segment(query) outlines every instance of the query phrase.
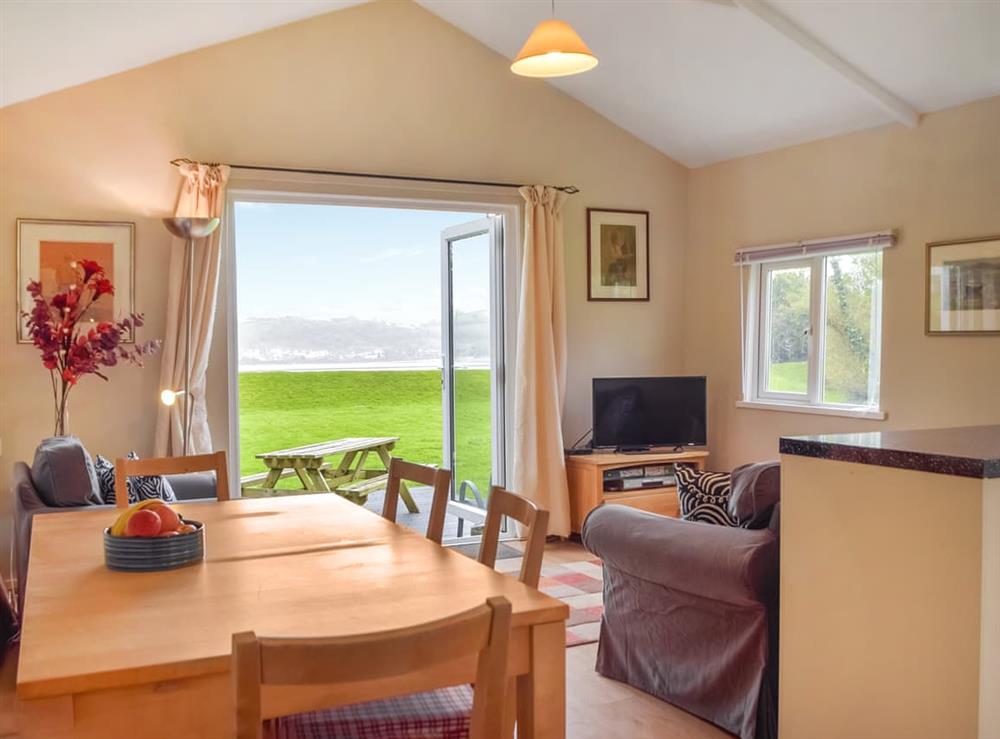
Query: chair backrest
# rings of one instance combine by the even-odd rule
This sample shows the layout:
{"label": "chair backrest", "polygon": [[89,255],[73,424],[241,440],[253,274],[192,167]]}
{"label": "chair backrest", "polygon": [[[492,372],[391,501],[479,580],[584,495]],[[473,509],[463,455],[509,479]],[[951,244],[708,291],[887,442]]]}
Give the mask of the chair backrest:
{"label": "chair backrest", "polygon": [[442,542],[446,510],[451,487],[451,470],[419,464],[393,457],[390,462],[382,515],[387,520],[396,522],[401,482],[406,481],[414,482],[433,487],[432,501],[426,534],[427,538],[439,544]]}
{"label": "chair backrest", "polygon": [[117,507],[128,507],[127,484],[127,478],[137,476],[170,475],[214,471],[216,478],[216,498],[221,501],[230,500],[226,451],[219,451],[214,453],[177,457],[138,459],[117,459],[115,463],[115,486]]}
{"label": "chair backrest", "polygon": [[281,685],[338,684],[347,682],[385,680],[431,669],[438,665],[475,655],[478,659],[470,731],[471,739],[500,737],[503,723],[507,662],[511,623],[511,604],[505,597],[488,598],[484,604],[460,614],[416,626],[384,632],[329,638],[276,638],[258,637],[252,632],[233,634],[232,645],[237,739],[258,739],[261,733],[261,685]]}
{"label": "chair backrest", "polygon": [[549,512],[539,508],[533,501],[493,485],[491,489],[485,525],[480,546],[479,562],[493,568],[495,564],[503,516],[507,516],[517,521],[524,527],[522,532],[525,537],[525,546],[519,578],[521,582],[532,587],[537,587],[539,581],[545,542],[548,529]]}

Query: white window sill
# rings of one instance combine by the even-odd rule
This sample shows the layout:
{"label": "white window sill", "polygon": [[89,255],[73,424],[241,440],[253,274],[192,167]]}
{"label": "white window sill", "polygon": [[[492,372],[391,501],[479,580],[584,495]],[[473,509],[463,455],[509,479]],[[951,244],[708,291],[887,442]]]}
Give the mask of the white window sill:
{"label": "white window sill", "polygon": [[791,403],[785,403],[778,401],[757,401],[737,401],[735,405],[741,408],[833,416],[874,420],[885,420],[887,416],[885,412],[879,409],[860,407],[849,407],[821,406]]}

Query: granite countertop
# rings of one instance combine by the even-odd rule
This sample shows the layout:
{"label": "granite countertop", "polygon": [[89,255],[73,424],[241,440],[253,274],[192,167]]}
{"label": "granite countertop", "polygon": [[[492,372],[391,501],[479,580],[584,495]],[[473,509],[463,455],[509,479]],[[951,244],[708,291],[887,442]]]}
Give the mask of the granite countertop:
{"label": "granite countertop", "polygon": [[1000,478],[1000,425],[902,431],[888,431],[810,436],[782,437],[779,444],[780,453],[786,454],[906,469],[975,478]]}

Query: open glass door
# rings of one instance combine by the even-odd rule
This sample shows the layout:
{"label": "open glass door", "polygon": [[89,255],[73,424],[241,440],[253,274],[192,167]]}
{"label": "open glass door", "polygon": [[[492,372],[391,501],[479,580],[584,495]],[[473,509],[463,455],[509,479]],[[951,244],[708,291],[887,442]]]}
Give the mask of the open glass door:
{"label": "open glass door", "polygon": [[475,529],[485,521],[485,509],[491,484],[504,485],[503,350],[503,248],[502,217],[488,217],[449,228],[442,232],[442,324],[443,464],[453,471],[453,485],[448,513],[458,517],[457,536],[461,538],[478,533]]}

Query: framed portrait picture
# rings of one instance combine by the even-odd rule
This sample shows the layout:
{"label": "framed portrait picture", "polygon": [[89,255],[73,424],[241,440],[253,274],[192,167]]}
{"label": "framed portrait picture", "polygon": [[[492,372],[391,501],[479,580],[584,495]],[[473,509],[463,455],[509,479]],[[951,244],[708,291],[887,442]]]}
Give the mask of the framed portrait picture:
{"label": "framed portrait picture", "polygon": [[937,242],[927,244],[926,329],[927,334],[983,335],[1000,333],[1000,235],[989,237]]}
{"label": "framed portrait picture", "polygon": [[648,243],[649,217],[648,211],[636,211],[587,208],[588,230],[588,301],[649,301]]}
{"label": "framed portrait picture", "polygon": [[[111,321],[123,318],[134,312],[134,223],[29,219],[17,219],[17,293],[19,312],[30,312],[33,302],[25,288],[31,280],[41,281],[43,294],[48,296],[66,289],[77,279],[76,264],[79,260],[90,259],[99,263],[114,283],[115,295],[102,297],[91,309],[88,315],[95,321]],[[25,320],[18,314],[17,323],[17,343],[30,343]],[[128,343],[134,342],[134,334],[128,337]]]}

